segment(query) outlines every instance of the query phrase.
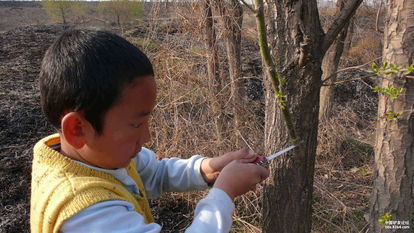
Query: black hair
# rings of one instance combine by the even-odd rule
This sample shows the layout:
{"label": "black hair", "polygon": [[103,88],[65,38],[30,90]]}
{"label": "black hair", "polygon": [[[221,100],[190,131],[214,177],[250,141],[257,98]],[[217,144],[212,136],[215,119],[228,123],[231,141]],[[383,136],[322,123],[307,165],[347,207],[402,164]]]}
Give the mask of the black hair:
{"label": "black hair", "polygon": [[125,85],[131,83],[133,79],[154,74],[152,66],[147,56],[136,47],[123,38],[110,32],[84,29],[75,29],[63,32],[46,52],[42,62],[39,78],[40,80],[41,102],[42,109],[48,120],[56,129],[60,129],[61,119],[66,111],[80,111],[98,133],[102,133],[104,116],[110,107],[114,105],[119,98]]}

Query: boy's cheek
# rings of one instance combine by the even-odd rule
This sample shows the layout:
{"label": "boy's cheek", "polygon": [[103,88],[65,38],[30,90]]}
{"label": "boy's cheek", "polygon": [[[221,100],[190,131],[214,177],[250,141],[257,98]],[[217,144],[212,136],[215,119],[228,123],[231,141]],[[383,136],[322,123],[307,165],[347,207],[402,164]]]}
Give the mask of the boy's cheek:
{"label": "boy's cheek", "polygon": [[115,142],[113,143],[118,143],[126,140],[124,139],[127,138],[126,133],[121,131],[114,131],[111,135],[111,141]]}
{"label": "boy's cheek", "polygon": [[115,144],[114,142],[113,147],[114,148],[112,149],[117,150],[120,152],[124,152],[128,151],[133,150],[134,147],[130,144],[122,143],[117,143]]}
{"label": "boy's cheek", "polygon": [[135,143],[129,143],[127,144],[123,143],[125,144],[120,144],[118,147],[119,152],[122,154],[131,156],[136,154],[142,149]]}

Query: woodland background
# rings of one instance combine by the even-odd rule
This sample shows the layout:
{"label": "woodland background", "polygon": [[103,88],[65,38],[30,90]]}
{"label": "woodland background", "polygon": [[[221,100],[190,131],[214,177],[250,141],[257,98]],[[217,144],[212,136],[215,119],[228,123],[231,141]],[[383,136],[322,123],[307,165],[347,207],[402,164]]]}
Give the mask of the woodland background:
{"label": "woodland background", "polygon": [[[244,6],[238,81],[242,95],[238,96],[243,118],[239,130],[235,130],[233,124],[238,119],[233,102],[232,82],[229,77],[229,60],[226,54],[225,30],[218,15],[212,16],[216,26],[218,65],[217,74],[221,80],[220,92],[212,97],[211,82],[208,78],[207,56],[209,51],[206,47],[204,30],[205,20],[200,2],[143,2],[137,11],[117,13],[106,11],[100,2],[83,2],[76,8],[67,10],[65,16],[45,10],[48,6],[39,2],[0,1],[0,220],[0,232],[29,232],[29,207],[32,146],[41,138],[54,132],[42,115],[39,103],[38,73],[41,60],[46,49],[64,29],[76,27],[93,27],[112,31],[122,35],[143,50],[150,58],[155,69],[158,86],[158,100],[152,120],[152,142],[146,146],[156,151],[159,158],[176,156],[185,158],[197,153],[211,157],[243,147],[248,147],[264,154],[265,96],[264,77],[256,30],[255,16]],[[331,114],[319,124],[318,139],[312,202],[312,232],[366,232],[368,228],[368,216],[373,180],[374,144],[377,115],[378,94],[372,90],[377,81],[370,69],[371,63],[381,61],[382,50],[384,7],[381,1],[363,2],[350,23],[347,36],[343,39],[344,49],[333,88]],[[163,232],[181,232],[190,224],[196,204],[207,192],[186,193],[171,193],[151,202],[156,221],[163,226]],[[232,232],[261,232],[262,186],[255,192],[250,192],[237,199]],[[337,8],[334,1],[317,1],[322,26],[326,29],[334,18]],[[223,103],[219,109],[213,107],[212,98]],[[221,135],[217,136],[217,123],[218,115],[221,122]]]}

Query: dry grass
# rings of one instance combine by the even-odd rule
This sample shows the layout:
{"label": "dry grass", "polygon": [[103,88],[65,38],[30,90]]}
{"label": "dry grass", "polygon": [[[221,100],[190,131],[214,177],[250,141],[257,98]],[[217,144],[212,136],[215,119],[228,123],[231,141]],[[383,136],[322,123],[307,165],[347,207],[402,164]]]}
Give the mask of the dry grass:
{"label": "dry grass", "polygon": [[[210,115],[209,99],[203,47],[201,39],[185,30],[181,30],[180,25],[174,25],[157,25],[153,36],[166,31],[181,32],[161,36],[162,40],[147,37],[146,41],[132,39],[148,53],[156,68],[158,87],[158,101],[152,121],[153,141],[149,146],[155,150],[160,158],[175,156],[186,158],[195,153],[211,157],[220,155],[221,151],[235,150],[232,136],[219,143],[214,137],[214,120]],[[338,93],[351,92],[355,98],[348,100],[340,98],[331,120],[320,125],[319,144],[314,187],[314,197],[313,232],[358,232],[367,227],[363,216],[367,208],[371,183],[372,147],[368,144],[372,143],[373,121],[376,99],[371,95],[368,87],[358,81],[337,86]],[[260,186],[256,192],[251,192],[237,199],[232,232],[261,232],[261,200],[262,190]],[[205,192],[194,192],[189,194],[169,194],[156,202],[158,207],[162,205],[183,205],[188,213],[180,213],[185,219],[178,218],[174,226],[169,225],[168,229],[184,230],[191,222],[192,214],[196,204],[205,194]],[[258,108],[263,107],[262,99],[252,101],[248,102],[256,107],[247,112],[253,123],[244,131],[243,137],[251,147],[258,151],[262,150],[263,124],[255,113]],[[243,59],[260,63],[259,53],[254,51],[254,38],[247,36],[244,42],[252,51]],[[225,114],[228,118],[227,135],[232,134],[231,127],[232,118],[230,106],[226,106]],[[158,220],[164,224],[171,222],[167,219],[178,217],[163,212]],[[258,78],[258,74],[246,68],[244,75],[250,78]],[[222,91],[229,94],[228,85]],[[348,78],[353,74],[347,74],[342,78]],[[144,46],[150,44],[157,46]]]}
{"label": "dry grass", "polygon": [[355,44],[349,51],[346,58],[355,63],[363,64],[373,60],[381,56],[382,52],[382,45],[381,40],[379,40],[377,35],[373,34],[375,35],[367,35]]}
{"label": "dry grass", "polygon": [[[158,102],[151,122],[152,134],[152,142],[146,146],[155,149],[159,158],[176,156],[186,158],[194,154],[199,154],[211,157],[217,156],[226,151],[236,150],[234,141],[236,137],[242,138],[234,132],[232,126],[233,117],[229,100],[229,85],[225,85],[222,91],[222,100],[226,105],[223,113],[226,119],[225,139],[219,142],[214,135],[214,120],[211,116],[210,104],[203,46],[199,31],[189,30],[193,24],[199,29],[200,22],[193,20],[191,7],[181,9],[180,13],[184,20],[184,25],[177,20],[146,22],[147,26],[135,28],[126,33],[129,40],[136,44],[148,54],[154,64],[158,86]],[[352,99],[336,98],[334,116],[327,122],[320,125],[318,154],[315,173],[313,209],[313,232],[364,232],[366,224],[363,216],[367,209],[371,187],[372,161],[372,148],[376,100],[367,87],[358,80],[336,86],[336,93],[351,93]],[[0,224],[7,227],[10,232],[22,232],[28,225],[28,187],[31,147],[35,141],[51,132],[41,115],[38,104],[39,98],[36,76],[42,54],[57,32],[52,30],[48,39],[41,38],[44,44],[37,44],[31,38],[37,38],[45,32],[41,28],[35,33],[20,32],[17,37],[13,35],[13,47],[5,47],[2,57],[3,66],[0,95],[4,103],[0,110],[0,137],[2,141],[0,170],[2,187],[12,186],[9,191],[2,193],[2,215],[7,216]],[[249,15],[245,24],[244,36],[242,48],[242,78],[248,95],[244,101],[248,123],[241,133],[248,146],[259,152],[263,151],[263,123],[264,105],[260,56],[255,39],[254,18]],[[152,202],[153,212],[157,222],[163,225],[164,232],[181,232],[191,223],[195,204],[206,195],[206,191],[185,193],[170,193]],[[262,186],[255,192],[250,192],[237,199],[232,232],[260,232]],[[353,52],[375,57],[372,50],[359,51],[366,47],[358,44],[360,49]],[[13,187],[10,181],[15,175],[26,181]],[[353,77],[355,73],[339,74],[343,79]],[[369,58],[353,55],[358,62]],[[2,34],[2,41],[10,41],[6,34]],[[220,56],[224,57],[222,43],[218,42],[221,51]],[[224,78],[227,73],[227,67],[223,67]],[[366,41],[374,42],[368,36]],[[21,47],[22,44],[33,47]]]}
{"label": "dry grass", "polygon": [[[176,156],[186,158],[194,154],[200,154],[210,157],[220,156],[223,151],[230,151],[239,149],[234,146],[234,137],[241,137],[232,131],[232,115],[229,101],[230,85],[225,85],[221,91],[223,97],[222,102],[226,103],[224,115],[227,118],[224,135],[232,135],[221,141],[217,141],[214,134],[214,120],[211,116],[208,84],[206,78],[206,71],[203,45],[199,35],[195,35],[182,29],[181,25],[166,25],[158,24],[151,34],[156,36],[144,39],[128,38],[143,49],[149,56],[155,68],[158,90],[158,100],[153,114],[151,126],[152,130],[152,142],[147,146],[155,150],[159,158]],[[167,232],[182,231],[191,223],[192,215],[196,202],[205,196],[206,192],[193,192],[189,194],[168,194],[164,197],[154,202],[155,209],[164,213],[156,216],[163,225],[168,224],[171,218],[177,219],[177,212],[174,217],[163,208],[159,209],[160,205],[173,206],[179,203],[189,212],[183,215],[188,217],[182,220],[178,217],[176,226],[169,225]],[[260,202],[261,189],[257,192],[251,192],[237,199],[236,203],[237,209],[234,215],[234,227],[232,232],[260,232]],[[260,107],[260,103],[256,103],[252,100],[246,98],[246,102],[255,107],[250,109],[246,106],[247,116],[252,122],[242,132],[242,138],[247,141],[246,147],[252,147],[257,151],[261,151],[263,130],[254,112]],[[254,68],[247,66],[244,71],[246,82],[253,76],[250,70]],[[159,36],[166,31],[181,32]],[[259,61],[259,54],[256,52],[254,60]],[[151,46],[145,46],[149,44],[157,44],[155,49]],[[255,45],[245,45],[249,48]],[[132,35],[137,35],[133,32],[128,33]],[[178,215],[183,216],[182,212]]]}
{"label": "dry grass", "polygon": [[368,128],[361,131],[356,126],[361,120],[353,110],[347,107],[337,115],[329,121],[320,125],[318,154],[315,171],[314,190],[314,201],[313,228],[315,232],[361,232],[366,226],[364,218],[364,214],[367,210],[370,196],[372,171],[373,153],[372,146],[368,143],[373,135],[373,130]]}

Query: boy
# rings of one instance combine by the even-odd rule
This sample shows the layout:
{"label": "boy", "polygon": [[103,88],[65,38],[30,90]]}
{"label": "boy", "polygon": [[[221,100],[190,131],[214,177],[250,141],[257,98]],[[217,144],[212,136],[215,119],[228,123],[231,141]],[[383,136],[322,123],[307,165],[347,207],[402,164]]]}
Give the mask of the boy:
{"label": "boy", "polygon": [[31,217],[31,229],[32,233],[43,232],[160,232],[161,226],[154,223],[148,203],[148,198],[156,197],[167,191],[183,191],[207,188],[207,184],[214,184],[208,195],[197,204],[193,222],[186,232],[228,232],[231,227],[231,217],[234,207],[233,198],[254,189],[256,184],[268,177],[268,170],[251,162],[256,158],[255,152],[244,150],[236,151],[214,158],[204,158],[197,155],[187,159],[170,158],[157,161],[154,152],[141,146],[150,140],[148,124],[149,116],[155,105],[156,87],[152,65],[146,56],[134,46],[122,38],[109,32],[85,30],[71,30],[62,34],[51,46],[46,53],[42,63],[40,75],[41,104],[46,117],[59,133],[42,139],[35,145],[32,174]]}

